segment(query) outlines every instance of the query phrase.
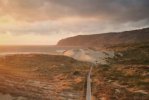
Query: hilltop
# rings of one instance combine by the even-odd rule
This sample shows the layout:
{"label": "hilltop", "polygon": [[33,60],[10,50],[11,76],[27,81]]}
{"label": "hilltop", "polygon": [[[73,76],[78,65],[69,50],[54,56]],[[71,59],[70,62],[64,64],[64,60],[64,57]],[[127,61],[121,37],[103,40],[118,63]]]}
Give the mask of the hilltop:
{"label": "hilltop", "polygon": [[92,47],[99,48],[108,47],[121,44],[127,44],[136,43],[149,42],[149,28],[146,28],[142,29],[128,31],[120,32],[115,32],[99,34],[87,35],[80,35],[60,40],[57,45],[62,46],[79,46]]}

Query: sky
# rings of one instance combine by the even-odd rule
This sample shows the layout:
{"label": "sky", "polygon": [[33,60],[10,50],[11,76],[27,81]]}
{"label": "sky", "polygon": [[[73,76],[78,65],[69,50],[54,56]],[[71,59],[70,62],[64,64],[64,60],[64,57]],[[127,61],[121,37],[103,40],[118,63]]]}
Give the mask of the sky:
{"label": "sky", "polygon": [[149,27],[149,0],[0,0],[0,45],[53,45],[57,43],[61,39],[77,35],[96,34],[100,33],[113,32],[128,30],[137,29],[147,27]]}

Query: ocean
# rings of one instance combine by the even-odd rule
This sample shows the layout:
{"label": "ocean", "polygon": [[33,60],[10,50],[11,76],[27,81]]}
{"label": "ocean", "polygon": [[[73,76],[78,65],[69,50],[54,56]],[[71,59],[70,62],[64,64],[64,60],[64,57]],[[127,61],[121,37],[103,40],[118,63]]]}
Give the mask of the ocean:
{"label": "ocean", "polygon": [[57,55],[62,53],[67,50],[73,49],[77,49],[81,47],[79,47],[61,46],[47,45],[31,45],[33,46],[25,45],[26,46],[20,45],[22,46],[0,46],[0,55],[11,54],[55,54]]}

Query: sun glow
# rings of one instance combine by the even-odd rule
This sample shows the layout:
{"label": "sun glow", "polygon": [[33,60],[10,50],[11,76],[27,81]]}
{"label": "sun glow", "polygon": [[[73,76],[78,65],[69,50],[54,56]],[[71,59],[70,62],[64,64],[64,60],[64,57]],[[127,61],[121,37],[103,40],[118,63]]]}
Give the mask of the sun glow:
{"label": "sun glow", "polygon": [[0,19],[0,24],[4,25],[5,24],[15,24],[16,22],[14,19],[9,16],[1,16]]}
{"label": "sun glow", "polygon": [[30,34],[16,35],[13,34],[9,32],[7,32],[3,34],[0,34],[0,45],[36,45],[36,44],[40,45],[44,45],[48,44],[46,45],[53,44],[53,41],[55,40],[50,40],[48,36],[44,35]]}

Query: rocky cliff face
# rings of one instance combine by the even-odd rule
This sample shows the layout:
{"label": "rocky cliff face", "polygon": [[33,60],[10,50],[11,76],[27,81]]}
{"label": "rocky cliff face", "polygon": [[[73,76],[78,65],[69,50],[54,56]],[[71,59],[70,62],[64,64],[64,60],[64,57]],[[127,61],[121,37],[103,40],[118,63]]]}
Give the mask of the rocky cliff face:
{"label": "rocky cliff face", "polygon": [[79,35],[74,37],[70,37],[65,39],[60,40],[57,45],[62,46],[77,46],[94,47],[105,47],[121,44],[128,44],[133,43],[148,42],[149,40],[149,28],[145,28],[143,29],[135,30],[122,32],[108,33],[102,34],[86,35]]}

